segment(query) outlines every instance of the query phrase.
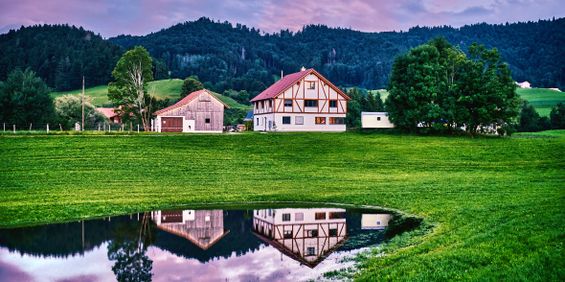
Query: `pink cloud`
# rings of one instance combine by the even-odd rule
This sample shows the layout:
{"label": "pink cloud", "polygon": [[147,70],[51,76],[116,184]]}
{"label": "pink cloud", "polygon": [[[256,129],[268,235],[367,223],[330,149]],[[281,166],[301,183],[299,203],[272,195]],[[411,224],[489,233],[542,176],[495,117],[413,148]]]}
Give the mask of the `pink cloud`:
{"label": "pink cloud", "polygon": [[338,26],[365,31],[379,31],[404,30],[416,25],[447,25],[458,26],[480,22],[497,23],[565,17],[565,7],[560,0],[479,0],[475,1],[455,0],[395,0],[351,0],[347,1],[333,0],[302,1],[294,0],[226,0],[208,1],[186,0],[95,0],[89,1],[45,0],[5,0],[0,3],[0,31],[9,27],[46,23],[67,23],[82,26],[100,33],[104,36],[114,36],[120,34],[129,34],[140,35],[159,30],[181,22],[194,20],[204,16],[217,20],[240,23],[269,32],[276,32],[285,29],[298,30],[308,24],[323,24],[334,27]]}

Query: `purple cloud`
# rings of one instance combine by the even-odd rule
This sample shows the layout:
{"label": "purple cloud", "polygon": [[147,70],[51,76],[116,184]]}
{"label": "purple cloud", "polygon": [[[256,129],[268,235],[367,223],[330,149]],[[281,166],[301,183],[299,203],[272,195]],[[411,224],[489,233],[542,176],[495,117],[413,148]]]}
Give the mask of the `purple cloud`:
{"label": "purple cloud", "polygon": [[474,1],[458,0],[350,0],[346,1],[330,0],[307,1],[287,0],[225,0],[209,1],[187,0],[97,0],[88,1],[54,0],[3,0],[0,4],[0,32],[23,25],[29,25],[47,23],[67,23],[83,27],[100,33],[106,37],[122,34],[144,35],[181,22],[194,20],[204,16],[217,20],[239,23],[258,28],[266,32],[275,32],[283,29],[298,30],[306,24],[323,24],[335,27],[339,26],[365,31],[405,30],[416,25],[447,25],[458,26],[480,22],[497,23],[565,17],[565,9],[560,0],[478,0]]}

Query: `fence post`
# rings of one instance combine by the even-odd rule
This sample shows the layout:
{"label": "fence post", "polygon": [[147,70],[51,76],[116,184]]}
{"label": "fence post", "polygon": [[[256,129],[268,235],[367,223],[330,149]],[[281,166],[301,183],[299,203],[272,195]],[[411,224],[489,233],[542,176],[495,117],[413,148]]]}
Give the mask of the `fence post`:
{"label": "fence post", "polygon": [[139,124],[137,124],[137,133],[139,133]]}
{"label": "fence post", "polygon": [[16,131],[16,126],[17,125],[13,124],[13,132],[15,135]]}
{"label": "fence post", "polygon": [[6,125],[7,124],[3,123],[3,130],[5,133],[6,129]]}
{"label": "fence post", "polygon": [[48,125],[47,123],[46,128],[47,133],[49,133],[49,123]]}

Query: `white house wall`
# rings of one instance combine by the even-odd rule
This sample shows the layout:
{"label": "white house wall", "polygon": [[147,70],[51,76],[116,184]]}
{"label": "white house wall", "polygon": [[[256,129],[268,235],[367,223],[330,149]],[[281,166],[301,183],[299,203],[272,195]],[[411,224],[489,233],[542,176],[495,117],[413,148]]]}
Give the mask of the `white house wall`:
{"label": "white house wall", "polygon": [[[327,83],[314,74],[309,74],[273,99],[259,101],[254,103],[254,131],[310,131],[333,132],[341,132],[346,130],[346,124],[330,124],[330,117],[345,118],[347,111],[347,98],[341,95]],[[317,107],[305,107],[304,100],[314,100],[318,101]],[[326,117],[326,124],[315,124],[315,117]],[[291,124],[282,124],[282,116],[287,116],[291,117]],[[303,124],[296,124],[296,117],[303,117],[304,121]],[[307,89],[310,82],[315,82],[315,89]],[[336,100],[336,107],[330,107],[330,100]],[[292,100],[291,106],[285,106],[285,100]]]}

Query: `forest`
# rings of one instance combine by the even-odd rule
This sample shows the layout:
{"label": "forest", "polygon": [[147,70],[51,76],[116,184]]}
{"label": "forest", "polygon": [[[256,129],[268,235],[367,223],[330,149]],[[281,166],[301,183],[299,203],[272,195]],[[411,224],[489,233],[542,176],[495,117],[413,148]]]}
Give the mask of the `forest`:
{"label": "forest", "polygon": [[466,50],[474,41],[489,48],[497,48],[503,61],[508,63],[513,79],[517,81],[530,81],[534,87],[565,87],[565,54],[561,46],[565,39],[565,18],[531,22],[493,25],[482,23],[455,28],[447,26],[437,27],[414,27],[407,31],[370,33],[341,28],[331,28],[321,25],[310,25],[297,32],[286,30],[271,34],[244,25],[213,21],[207,18],[201,18],[195,21],[182,23],[144,36],[121,35],[113,38],[105,39],[91,31],[78,27],[66,25],[44,25],[25,27],[0,35],[0,80],[6,79],[8,73],[16,67],[29,68],[34,71],[54,90],[80,89],[82,74],[86,77],[87,86],[106,84],[110,81],[112,69],[123,52],[137,45],[145,47],[153,58],[155,79],[170,78],[185,78],[190,75],[197,75],[207,88],[222,93],[228,89],[247,90],[252,98],[276,80],[281,73],[292,73],[304,66],[316,69],[337,85],[344,87],[355,86],[370,89],[387,88],[394,58],[417,46],[437,37],[444,37],[459,50]]}

